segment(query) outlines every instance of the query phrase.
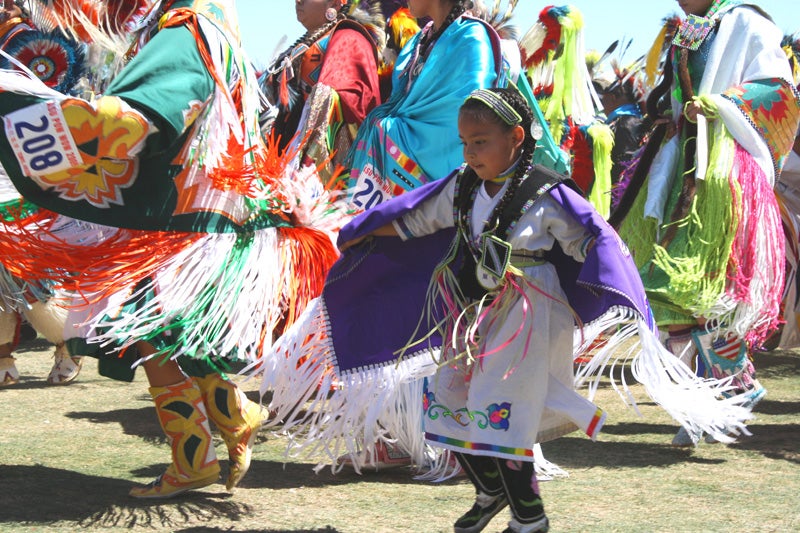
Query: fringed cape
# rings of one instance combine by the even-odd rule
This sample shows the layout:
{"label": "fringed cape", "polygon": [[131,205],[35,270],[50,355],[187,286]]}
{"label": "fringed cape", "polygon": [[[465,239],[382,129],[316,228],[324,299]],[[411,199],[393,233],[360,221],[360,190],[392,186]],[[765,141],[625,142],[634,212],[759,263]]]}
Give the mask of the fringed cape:
{"label": "fringed cape", "polygon": [[[39,102],[58,107],[67,100],[62,94],[49,90],[34,78],[7,71],[0,72],[0,111],[7,119],[6,135],[0,136],[0,160],[23,197],[39,206],[37,227],[33,229],[19,216],[10,216],[0,237],[1,259],[13,276],[34,281],[46,279],[80,294],[66,336],[85,338],[96,355],[119,357],[138,340],[147,340],[171,357],[187,356],[205,359],[253,360],[278,326],[291,324],[297,311],[320,292],[325,273],[338,255],[331,240],[341,223],[331,198],[312,169],[282,175],[289,154],[282,159],[262,141],[257,123],[258,91],[254,73],[240,48],[232,2],[175,2],[160,20],[160,29],[111,83],[103,98],[90,102],[72,98],[73,108],[85,111],[80,127],[71,130],[81,153],[99,156],[95,165],[78,165],[50,174],[30,176],[23,172],[8,140],[8,113]],[[144,137],[143,120],[125,109],[127,102],[149,119],[158,131]],[[94,129],[98,109],[103,115],[104,136]],[[29,143],[30,150],[48,148],[46,137]],[[64,156],[55,150],[52,161]]]}
{"label": "fringed cape", "polygon": [[[427,237],[403,241],[398,238],[373,238],[347,251],[332,268],[322,294],[287,333],[276,342],[261,363],[262,394],[272,393],[270,408],[293,439],[290,451],[327,456],[334,464],[341,455],[349,454],[357,468],[371,460],[376,439],[396,440],[421,465],[426,459],[420,424],[422,413],[422,378],[436,371],[435,351],[442,343],[435,335],[425,337],[433,325],[420,320],[433,270],[440,262],[454,236],[453,230],[442,230]],[[547,258],[557,266],[561,283],[583,327],[577,336],[578,353],[602,332],[622,325],[579,375],[578,382],[600,374],[609,362],[632,357],[635,376],[644,384],[650,396],[682,424],[702,429],[729,441],[725,431],[741,431],[750,411],[729,400],[717,400],[728,384],[702,381],[660,345],[637,270],[617,234],[578,194],[562,184],[550,190],[553,198],[595,236],[595,243],[582,265],[554,249]],[[405,194],[360,215],[340,231],[339,242],[348,242],[388,223],[440,191],[452,176]],[[620,344],[638,334],[642,347],[640,353],[616,354]]]}

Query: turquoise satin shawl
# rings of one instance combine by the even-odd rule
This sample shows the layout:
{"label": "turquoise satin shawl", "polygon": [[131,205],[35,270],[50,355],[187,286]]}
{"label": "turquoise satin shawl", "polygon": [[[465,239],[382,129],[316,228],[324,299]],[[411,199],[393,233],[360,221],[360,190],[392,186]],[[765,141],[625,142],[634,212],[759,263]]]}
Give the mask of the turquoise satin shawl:
{"label": "turquoise satin shawl", "polygon": [[393,75],[393,91],[388,101],[371,112],[360,128],[348,158],[351,171],[349,184],[353,203],[360,208],[370,208],[401,192],[447,176],[464,161],[457,129],[458,111],[465,98],[475,89],[505,85],[499,37],[493,29],[481,21],[463,15],[451,24],[436,41],[422,69],[416,68],[416,51],[421,32],[409,41],[398,56]]}

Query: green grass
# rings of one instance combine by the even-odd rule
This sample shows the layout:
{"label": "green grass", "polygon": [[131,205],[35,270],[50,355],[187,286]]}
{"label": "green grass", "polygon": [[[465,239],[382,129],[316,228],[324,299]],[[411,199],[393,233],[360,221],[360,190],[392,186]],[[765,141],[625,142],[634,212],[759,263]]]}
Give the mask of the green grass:
{"label": "green grass", "polygon": [[[97,375],[95,360],[87,360],[76,383],[64,387],[47,386],[45,379],[52,362],[50,345],[38,341],[22,346],[16,354],[22,377],[20,384],[0,391],[0,531],[75,531],[80,530],[326,532],[446,532],[472,502],[473,490],[464,477],[439,484],[417,481],[406,468],[357,475],[349,470],[334,476],[327,470],[313,474],[314,460],[285,459],[286,439],[277,433],[261,433],[249,473],[233,497],[226,492],[222,482],[167,502],[140,502],[126,496],[133,483],[146,483],[165,470],[170,453],[159,427],[143,373],[131,384],[110,381]],[[633,387],[643,417],[628,409],[608,386],[600,389],[597,400],[610,414],[597,443],[575,434],[544,445],[545,456],[569,472],[569,477],[541,483],[541,490],[553,532],[613,531],[620,532],[800,532],[800,354],[780,350],[756,357],[760,380],[769,390],[749,427],[754,435],[732,445],[702,443],[695,449],[675,449],[669,445],[677,427],[662,410],[650,403],[640,386]],[[502,531],[507,517],[501,512],[485,531]],[[221,439],[214,440],[225,476],[227,455]],[[256,398],[257,382],[242,383],[249,396]]]}

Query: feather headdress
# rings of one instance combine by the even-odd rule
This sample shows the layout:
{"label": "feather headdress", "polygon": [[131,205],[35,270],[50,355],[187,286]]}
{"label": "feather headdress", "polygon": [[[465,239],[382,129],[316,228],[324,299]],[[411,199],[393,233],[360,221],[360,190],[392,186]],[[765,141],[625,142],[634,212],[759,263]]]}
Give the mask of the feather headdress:
{"label": "feather headdress", "polygon": [[571,6],[548,6],[542,10],[536,23],[524,34],[519,43],[523,65],[554,139],[571,156],[572,176],[580,185],[586,195],[601,214],[607,216],[610,209],[609,193],[611,186],[610,168],[611,132],[597,117],[601,105],[592,86],[590,73],[586,65],[583,32],[583,17],[580,11]]}
{"label": "feather headdress", "polygon": [[609,94],[620,90],[629,102],[636,103],[643,113],[648,90],[646,86],[644,70],[645,56],[640,57],[625,66],[624,56],[630,48],[632,40],[615,40],[599,58],[587,53],[586,59],[587,67],[590,73],[594,89],[600,94]]}

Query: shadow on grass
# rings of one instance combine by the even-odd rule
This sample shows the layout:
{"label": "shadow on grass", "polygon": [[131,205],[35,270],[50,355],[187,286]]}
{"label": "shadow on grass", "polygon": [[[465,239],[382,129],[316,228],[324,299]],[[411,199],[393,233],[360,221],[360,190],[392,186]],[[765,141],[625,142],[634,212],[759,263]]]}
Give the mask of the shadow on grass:
{"label": "shadow on grass", "polygon": [[758,353],[754,355],[755,366],[759,378],[790,378],[794,376],[800,375],[800,357],[797,353],[781,350],[777,350],[772,352]]}
{"label": "shadow on grass", "polygon": [[[238,485],[238,489],[261,489],[280,490],[310,488],[319,488],[363,484],[397,485],[402,484],[416,484],[420,482],[415,480],[416,470],[409,467],[400,467],[380,471],[370,470],[363,470],[361,474],[357,474],[351,469],[346,469],[336,474],[327,469],[314,473],[314,464],[309,463],[287,462],[254,459],[251,463],[247,476]],[[167,465],[162,462],[145,467],[131,470],[131,474],[139,478],[146,479],[154,478],[163,473]],[[227,460],[220,460],[223,479],[227,474]],[[444,481],[443,485],[457,481]]]}
{"label": "shadow on grass", "polygon": [[[140,527],[176,531],[179,527],[202,521],[221,519],[234,521],[253,511],[251,506],[231,500],[223,485],[214,485],[201,491],[190,492],[168,501],[147,501],[131,499],[128,495],[131,485],[130,481],[87,475],[76,472],[40,466],[3,465],[3,475],[0,479],[0,491],[3,495],[3,511],[0,515],[0,523],[23,523],[43,526],[59,522],[73,522],[83,528],[127,528]],[[32,501],[46,503],[41,505],[32,505]]]}
{"label": "shadow on grass", "polygon": [[17,353],[22,354],[30,352],[37,352],[42,351],[54,346],[54,344],[41,337],[37,337],[36,339],[21,342],[15,347],[14,352]]}
{"label": "shadow on grass", "polygon": [[[318,474],[313,473],[314,464],[310,463],[271,461],[261,461],[254,458],[247,476],[241,483],[241,487],[280,489],[304,487],[319,487],[344,485],[352,483],[372,483],[391,484],[418,483],[414,479],[416,471],[410,468],[399,467],[380,471],[365,469],[359,475],[351,469],[346,468],[334,476],[327,467]],[[64,415],[69,418],[85,420],[100,424],[119,423],[125,434],[138,437],[149,443],[163,444],[167,453],[167,440],[159,425],[152,407],[144,407],[139,409],[120,409],[103,412],[71,412]],[[157,464],[150,467],[139,469],[132,472],[136,476],[144,478],[154,478],[164,471],[164,464]],[[256,447],[270,438],[269,432],[264,431],[257,436]],[[221,457],[222,464],[228,462]]]}
{"label": "shadow on grass", "polygon": [[800,414],[800,401],[789,401],[771,400],[767,398],[760,401],[753,410],[756,414],[773,415],[785,415]]}
{"label": "shadow on grass", "polygon": [[[572,467],[589,467],[601,464],[607,468],[663,467],[683,462],[710,464],[725,463],[724,459],[701,458],[693,455],[693,448],[672,447],[669,443],[677,428],[667,425],[636,423],[622,423],[603,427],[603,434],[622,436],[634,436],[640,434],[666,434],[664,445],[645,442],[618,441],[612,442],[592,442],[585,438],[563,437],[551,444],[545,443],[543,449],[545,457],[568,469]],[[743,436],[736,442],[727,445],[728,447],[758,453],[768,459],[781,460],[800,465],[800,451],[797,446],[797,437],[800,433],[800,424],[766,424],[752,423],[747,426],[752,436]],[[706,443],[702,438],[698,446],[727,446],[720,443]]]}
{"label": "shadow on grass", "polygon": [[124,434],[139,437],[149,443],[162,443],[166,444],[167,440],[159,425],[153,404],[136,409],[119,409],[101,412],[89,411],[76,411],[65,413],[64,417],[80,420],[87,420],[93,423],[102,424],[118,424],[122,427]]}
{"label": "shadow on grass", "polygon": [[[236,533],[336,533],[341,530],[329,526],[321,529],[237,529]],[[199,527],[192,527],[185,529],[180,529],[176,530],[176,533],[212,533],[215,531],[231,531],[231,528],[210,527],[201,526]]]}
{"label": "shadow on grass", "polygon": [[[318,473],[313,472],[314,464],[310,463],[263,461],[254,460],[251,464],[247,477],[239,484],[240,488],[263,489],[267,488],[275,490],[298,488],[319,488],[335,486],[360,485],[362,489],[367,485],[411,485],[421,483],[415,479],[417,471],[410,467],[398,467],[377,471],[373,469],[363,469],[360,475],[350,468],[346,468],[334,475],[328,466]],[[436,484],[445,485],[459,483],[459,479],[450,479]]]}
{"label": "shadow on grass", "polygon": [[704,458],[693,456],[691,448],[672,447],[667,440],[664,445],[641,442],[593,442],[585,438],[562,437],[555,442],[542,444],[544,457],[568,471],[572,468],[588,468],[600,466],[610,468],[666,467],[680,463],[715,464],[725,463],[725,460]]}
{"label": "shadow on grass", "polygon": [[800,448],[798,448],[797,440],[800,433],[800,424],[752,424],[747,427],[754,435],[747,437],[743,437],[728,447],[760,453],[768,459],[784,460],[794,464],[800,465]]}

